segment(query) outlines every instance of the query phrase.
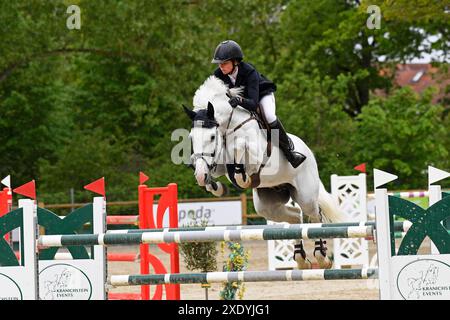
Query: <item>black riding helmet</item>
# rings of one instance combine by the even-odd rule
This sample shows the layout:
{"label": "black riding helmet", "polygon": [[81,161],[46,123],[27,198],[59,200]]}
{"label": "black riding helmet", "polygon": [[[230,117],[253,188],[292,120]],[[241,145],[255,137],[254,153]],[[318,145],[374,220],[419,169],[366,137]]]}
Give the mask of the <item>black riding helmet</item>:
{"label": "black riding helmet", "polygon": [[238,62],[242,61],[243,57],[243,53],[239,44],[232,40],[225,40],[218,45],[215,50],[213,59],[212,59],[211,63],[222,63],[228,60],[234,59],[238,61]]}

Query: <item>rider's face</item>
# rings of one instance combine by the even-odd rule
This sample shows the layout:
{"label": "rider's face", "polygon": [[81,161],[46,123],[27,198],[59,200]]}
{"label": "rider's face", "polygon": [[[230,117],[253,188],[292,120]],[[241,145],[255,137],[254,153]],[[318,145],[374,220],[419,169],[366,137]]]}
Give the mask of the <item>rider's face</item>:
{"label": "rider's face", "polygon": [[230,60],[229,60],[224,62],[220,64],[219,63],[219,67],[224,75],[230,74],[233,69],[233,62]]}

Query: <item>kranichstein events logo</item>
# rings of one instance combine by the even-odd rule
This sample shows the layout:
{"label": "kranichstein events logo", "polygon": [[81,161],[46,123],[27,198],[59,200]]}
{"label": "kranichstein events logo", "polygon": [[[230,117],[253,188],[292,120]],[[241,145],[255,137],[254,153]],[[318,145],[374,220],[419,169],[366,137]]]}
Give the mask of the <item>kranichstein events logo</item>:
{"label": "kranichstein events logo", "polygon": [[19,287],[15,281],[7,275],[0,273],[0,300],[22,300],[23,298],[22,293]]}
{"label": "kranichstein events logo", "polygon": [[92,285],[86,274],[79,269],[69,264],[56,264],[48,267],[41,271],[39,275],[40,279],[40,288],[39,286],[40,298],[43,300],[89,300],[92,294]]}
{"label": "kranichstein events logo", "polygon": [[440,261],[432,259],[422,259],[407,264],[399,273],[397,279],[397,286],[400,293],[403,298],[409,300],[423,300],[446,299],[450,299],[450,265]]}

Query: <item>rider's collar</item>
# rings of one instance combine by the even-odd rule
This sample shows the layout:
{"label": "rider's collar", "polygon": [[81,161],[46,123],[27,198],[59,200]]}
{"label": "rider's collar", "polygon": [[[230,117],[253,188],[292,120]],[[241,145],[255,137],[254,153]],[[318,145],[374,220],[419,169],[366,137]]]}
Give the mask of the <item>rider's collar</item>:
{"label": "rider's collar", "polygon": [[236,66],[238,65],[234,66],[234,70],[228,74],[228,76],[232,82],[233,84],[234,85],[236,81],[238,72],[238,66]]}

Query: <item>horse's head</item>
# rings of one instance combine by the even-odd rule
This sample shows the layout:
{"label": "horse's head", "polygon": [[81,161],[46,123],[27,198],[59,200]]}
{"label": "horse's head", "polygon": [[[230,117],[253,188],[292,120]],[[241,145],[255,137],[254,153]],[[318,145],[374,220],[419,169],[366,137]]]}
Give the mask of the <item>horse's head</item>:
{"label": "horse's head", "polygon": [[205,186],[209,181],[211,177],[211,172],[217,164],[217,160],[223,143],[221,135],[219,131],[219,125],[214,116],[214,107],[209,101],[208,103],[207,109],[201,109],[197,111],[193,111],[183,105],[184,111],[192,121],[192,127],[189,136],[192,142],[193,152],[191,159],[191,163],[195,169],[195,176],[199,186]]}
{"label": "horse's head", "polygon": [[195,176],[197,181],[200,186],[204,186],[210,182],[211,176],[211,171],[214,170],[219,160],[223,154],[221,153],[223,145],[223,136],[226,132],[233,109],[228,102],[230,96],[235,96],[242,93],[243,88],[235,88],[229,89],[227,85],[221,80],[214,76],[210,76],[197,90],[193,99],[194,111],[183,106],[186,113],[192,121],[192,128],[190,133],[190,137],[193,145],[193,154],[191,158],[191,163],[195,169]]}

